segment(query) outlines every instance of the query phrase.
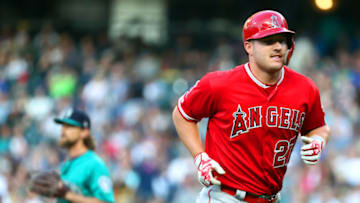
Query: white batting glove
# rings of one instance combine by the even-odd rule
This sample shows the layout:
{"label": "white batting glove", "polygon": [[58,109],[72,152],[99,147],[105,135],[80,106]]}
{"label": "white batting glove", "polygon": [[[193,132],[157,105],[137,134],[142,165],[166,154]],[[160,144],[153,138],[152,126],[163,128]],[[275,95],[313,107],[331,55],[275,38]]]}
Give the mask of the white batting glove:
{"label": "white batting glove", "polygon": [[303,160],[305,164],[312,165],[316,164],[319,160],[325,143],[323,138],[319,136],[305,137],[307,136],[301,136],[301,139],[304,144],[305,144],[301,149],[301,157]]}
{"label": "white batting glove", "polygon": [[223,168],[219,165],[219,163],[214,160],[210,158],[206,152],[201,152],[196,155],[194,161],[198,171],[198,179],[201,184],[207,187],[211,185],[212,184],[217,185],[221,185],[221,182],[219,181],[214,177],[213,178],[212,171],[214,171],[214,169],[217,173],[222,175],[226,173],[225,172]]}

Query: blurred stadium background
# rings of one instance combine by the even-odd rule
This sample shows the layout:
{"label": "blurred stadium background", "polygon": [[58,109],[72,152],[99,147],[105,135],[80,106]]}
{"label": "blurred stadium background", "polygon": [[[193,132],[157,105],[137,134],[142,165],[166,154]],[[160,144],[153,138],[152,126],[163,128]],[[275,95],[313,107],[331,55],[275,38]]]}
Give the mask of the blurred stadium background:
{"label": "blurred stadium background", "polygon": [[[360,202],[360,148],[359,129],[360,75],[360,13],[354,1],[318,0],[301,0],[248,1],[242,0],[111,0],[49,0],[1,0],[0,5],[0,195],[2,202],[29,203],[52,202],[52,200],[41,198],[26,192],[28,171],[57,168],[64,159],[64,152],[56,146],[61,129],[51,120],[66,108],[76,105],[90,113],[93,124],[92,132],[97,141],[97,151],[104,159],[110,169],[114,184],[117,202],[185,203],[194,202],[200,188],[190,155],[178,139],[171,120],[171,112],[178,98],[204,74],[209,71],[228,69],[245,62],[247,58],[242,46],[241,27],[247,17],[256,11],[270,8],[279,11],[288,19],[289,28],[297,32],[295,52],[290,67],[312,78],[320,89],[328,123],[332,131],[331,139],[320,164],[309,168],[301,162],[299,155],[300,144],[295,147],[282,190],[282,202],[332,202]],[[206,124],[205,120],[199,124],[204,136]]]}

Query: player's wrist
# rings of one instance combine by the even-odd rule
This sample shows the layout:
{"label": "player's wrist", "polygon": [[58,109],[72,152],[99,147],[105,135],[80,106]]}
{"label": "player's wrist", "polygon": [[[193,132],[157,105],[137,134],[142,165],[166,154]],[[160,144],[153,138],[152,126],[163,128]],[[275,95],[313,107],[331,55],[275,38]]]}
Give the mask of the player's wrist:
{"label": "player's wrist", "polygon": [[201,151],[197,153],[194,155],[194,160],[200,155],[203,153],[207,154],[205,153],[207,152]]}
{"label": "player's wrist", "polygon": [[76,193],[73,193],[73,192],[69,190],[69,191],[66,192],[63,198],[66,200],[70,201],[73,200],[74,194]]}
{"label": "player's wrist", "polygon": [[58,195],[57,196],[61,198],[65,198],[67,194],[71,192],[69,187],[63,182],[61,180],[58,192]]}
{"label": "player's wrist", "polygon": [[199,168],[200,165],[203,160],[205,160],[210,159],[210,158],[206,152],[202,151],[203,152],[199,152],[195,155],[194,159],[194,163],[197,168]]}
{"label": "player's wrist", "polygon": [[316,140],[324,144],[325,144],[325,139],[321,136],[317,135],[315,135],[310,138],[313,138],[315,140]]}

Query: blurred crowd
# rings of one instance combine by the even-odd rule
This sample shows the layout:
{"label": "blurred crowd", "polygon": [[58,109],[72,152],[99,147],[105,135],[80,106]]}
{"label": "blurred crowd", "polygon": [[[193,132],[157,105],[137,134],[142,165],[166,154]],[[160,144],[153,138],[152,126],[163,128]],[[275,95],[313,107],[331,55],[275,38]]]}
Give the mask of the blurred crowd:
{"label": "blurred crowd", "polygon": [[[30,173],[39,170],[58,169],[66,154],[56,145],[60,135],[60,127],[53,122],[53,118],[68,108],[75,106],[88,112],[92,120],[92,132],[97,144],[96,152],[104,159],[111,172],[117,202],[182,203],[194,202],[201,187],[196,178],[196,173],[191,156],[179,140],[172,124],[171,114],[178,98],[198,80],[201,76],[210,71],[229,69],[247,60],[240,37],[236,39],[225,37],[216,38],[212,44],[202,49],[196,43],[196,39],[190,35],[178,35],[166,45],[158,46],[145,44],[139,39],[131,39],[123,37],[110,41],[105,34],[77,36],[66,32],[59,32],[49,24],[44,24],[40,31],[30,34],[26,26],[12,28],[4,26],[0,31],[0,199],[4,202],[44,203],[53,201],[28,192],[27,185]],[[296,38],[296,48],[290,67],[312,78],[320,89],[327,122],[332,132],[331,138],[322,157],[321,163],[314,166],[305,166],[301,161],[299,154],[301,144],[296,145],[289,165],[282,192],[282,202],[360,202],[360,145],[359,132],[360,76],[360,48],[338,47],[332,55],[325,54],[316,39],[301,35]],[[199,123],[203,139],[206,127],[206,120]]]}

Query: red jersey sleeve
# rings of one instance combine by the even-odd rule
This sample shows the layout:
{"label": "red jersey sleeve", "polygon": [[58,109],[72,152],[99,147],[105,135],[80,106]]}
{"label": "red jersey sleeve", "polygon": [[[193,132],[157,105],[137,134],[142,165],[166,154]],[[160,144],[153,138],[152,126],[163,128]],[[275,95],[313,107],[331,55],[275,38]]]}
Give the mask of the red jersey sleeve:
{"label": "red jersey sleeve", "polygon": [[326,125],[324,117],[325,114],[322,107],[321,103],[320,94],[318,89],[314,83],[313,82],[311,92],[309,96],[310,98],[309,108],[306,114],[301,131],[301,135],[305,135],[310,131],[319,127]]}
{"label": "red jersey sleeve", "polygon": [[207,74],[201,79],[196,82],[194,86],[190,89],[182,96],[178,99],[177,106],[179,111],[183,117],[187,120],[196,122],[201,120],[202,118],[209,117],[214,113],[214,103],[215,101],[210,82],[210,74]]}

